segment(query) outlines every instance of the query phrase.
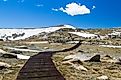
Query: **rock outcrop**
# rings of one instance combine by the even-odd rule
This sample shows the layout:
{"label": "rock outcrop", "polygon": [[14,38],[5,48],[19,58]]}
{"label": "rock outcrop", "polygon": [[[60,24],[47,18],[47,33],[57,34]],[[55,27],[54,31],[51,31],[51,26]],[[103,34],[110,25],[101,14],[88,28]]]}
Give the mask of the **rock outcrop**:
{"label": "rock outcrop", "polygon": [[13,53],[6,53],[4,54],[0,57],[9,58],[17,58],[17,55]]}
{"label": "rock outcrop", "polygon": [[13,67],[12,66],[6,63],[2,62],[0,62],[0,69],[7,68]]}

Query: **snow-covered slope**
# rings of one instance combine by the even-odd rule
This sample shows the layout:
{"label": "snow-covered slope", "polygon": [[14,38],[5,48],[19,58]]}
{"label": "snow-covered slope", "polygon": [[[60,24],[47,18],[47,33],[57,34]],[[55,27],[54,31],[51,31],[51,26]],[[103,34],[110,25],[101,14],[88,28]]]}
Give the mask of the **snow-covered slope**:
{"label": "snow-covered slope", "polygon": [[73,29],[77,29],[76,28],[70,25],[64,25],[64,27]]}
{"label": "snow-covered slope", "polygon": [[77,35],[81,37],[87,38],[94,37],[98,37],[98,35],[88,33],[76,32],[67,32],[69,33]]}
{"label": "snow-covered slope", "polygon": [[16,40],[25,39],[34,35],[38,35],[39,33],[44,32],[48,33],[53,32],[62,28],[68,28],[77,29],[75,27],[68,25],[63,25],[65,26],[55,27],[44,28],[36,29],[0,29],[0,38],[4,40]]}

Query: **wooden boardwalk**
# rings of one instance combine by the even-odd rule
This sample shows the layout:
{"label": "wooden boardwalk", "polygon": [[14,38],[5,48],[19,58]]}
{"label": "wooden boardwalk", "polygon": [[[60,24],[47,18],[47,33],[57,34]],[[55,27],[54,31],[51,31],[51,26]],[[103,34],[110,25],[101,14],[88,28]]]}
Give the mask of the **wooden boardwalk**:
{"label": "wooden boardwalk", "polygon": [[68,49],[66,49],[59,51],[55,51],[41,52],[36,55],[32,56],[26,63],[22,68],[19,73],[16,80],[65,80],[65,79],[61,74],[56,68],[51,58],[53,54],[57,53],[58,52],[64,52],[76,49],[78,47],[82,44],[79,42],[79,43],[72,47]]}
{"label": "wooden boardwalk", "polygon": [[63,76],[61,74],[56,68],[51,58],[52,54],[52,52],[40,52],[39,54],[34,56],[30,58],[20,71],[18,75],[16,80],[65,80]]}

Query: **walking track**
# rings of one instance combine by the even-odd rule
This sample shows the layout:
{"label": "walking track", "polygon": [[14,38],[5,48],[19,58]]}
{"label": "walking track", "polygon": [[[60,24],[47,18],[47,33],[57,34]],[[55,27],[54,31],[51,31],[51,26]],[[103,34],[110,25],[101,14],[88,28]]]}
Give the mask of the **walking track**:
{"label": "walking track", "polygon": [[31,57],[22,68],[19,73],[16,80],[65,80],[65,79],[61,74],[56,68],[51,58],[53,54],[57,53],[58,52],[64,52],[69,51],[75,49],[81,45],[80,41],[79,43],[72,47],[68,49],[66,49],[59,51],[55,51],[41,52],[38,54]]}

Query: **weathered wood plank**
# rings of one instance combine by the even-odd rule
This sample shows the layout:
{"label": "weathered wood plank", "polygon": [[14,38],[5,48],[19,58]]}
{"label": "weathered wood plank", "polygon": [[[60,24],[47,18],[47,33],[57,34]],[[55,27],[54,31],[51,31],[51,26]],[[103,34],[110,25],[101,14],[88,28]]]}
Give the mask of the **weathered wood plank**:
{"label": "weathered wood plank", "polygon": [[18,75],[16,80],[65,80],[65,79],[61,74],[56,68],[51,58],[52,56],[52,52],[42,52],[42,53],[40,52],[39,54],[34,56],[30,58],[20,71]]}

